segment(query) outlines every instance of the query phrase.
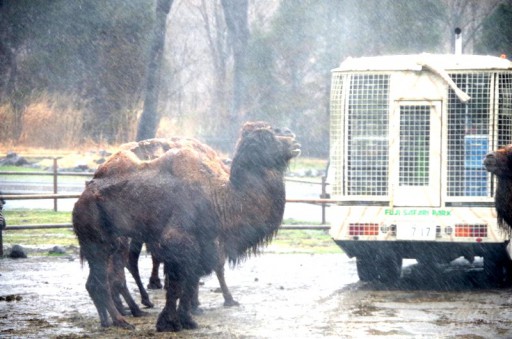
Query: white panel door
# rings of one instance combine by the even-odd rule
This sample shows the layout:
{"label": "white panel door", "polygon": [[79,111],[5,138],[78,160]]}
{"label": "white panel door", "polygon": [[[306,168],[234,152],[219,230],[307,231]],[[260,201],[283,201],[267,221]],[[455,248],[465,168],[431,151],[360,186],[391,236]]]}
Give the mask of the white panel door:
{"label": "white panel door", "polygon": [[414,206],[439,207],[441,202],[441,102],[417,102],[397,101],[395,107],[391,126],[393,155],[390,167],[392,177],[390,191],[392,192],[393,206]]}

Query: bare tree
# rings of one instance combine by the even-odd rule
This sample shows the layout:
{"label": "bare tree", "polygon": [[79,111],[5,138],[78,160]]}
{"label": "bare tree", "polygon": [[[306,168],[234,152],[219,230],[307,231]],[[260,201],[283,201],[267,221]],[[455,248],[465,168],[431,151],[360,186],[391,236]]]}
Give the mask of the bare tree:
{"label": "bare tree", "polygon": [[210,110],[212,132],[215,134],[222,126],[226,126],[229,121],[228,100],[228,91],[227,71],[229,56],[226,35],[226,26],[219,1],[201,0],[197,8],[199,14],[202,19],[204,32],[210,56],[213,74],[212,85],[213,86]]}
{"label": "bare tree", "polygon": [[472,53],[475,40],[482,27],[483,19],[487,17],[496,9],[499,4],[504,2],[504,0],[488,0],[484,1],[478,0],[442,0],[443,3],[446,9],[447,15],[446,21],[445,21],[449,34],[446,35],[448,39],[448,45],[451,52],[453,52],[455,41],[453,37],[453,32],[457,27],[462,29],[463,39],[463,51],[466,53]]}
{"label": "bare tree", "polygon": [[153,38],[150,50],[150,56],[147,75],[144,105],[143,111],[139,121],[136,139],[138,141],[154,137],[157,129],[160,117],[158,110],[160,72],[165,41],[166,27],[166,20],[172,6],[173,0],[157,0],[155,24],[154,29]]}
{"label": "bare tree", "polygon": [[226,24],[233,52],[233,60],[232,103],[230,111],[230,123],[229,138],[235,140],[236,138],[237,130],[245,110],[246,90],[247,89],[245,75],[247,56],[247,48],[250,35],[248,25],[248,0],[221,0]]}

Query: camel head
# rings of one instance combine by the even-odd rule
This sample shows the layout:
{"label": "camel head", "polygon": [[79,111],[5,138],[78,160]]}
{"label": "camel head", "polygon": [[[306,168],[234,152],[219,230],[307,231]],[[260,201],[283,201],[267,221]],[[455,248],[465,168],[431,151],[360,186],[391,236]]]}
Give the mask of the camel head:
{"label": "camel head", "polygon": [[483,163],[487,171],[499,177],[512,177],[512,144],[503,147],[493,152],[488,153],[485,158]]}
{"label": "camel head", "polygon": [[274,128],[266,122],[247,122],[242,128],[233,160],[232,171],[237,171],[239,166],[243,166],[244,170],[261,168],[260,169],[285,171],[291,159],[300,155],[300,144],[296,141],[295,136],[289,129]]}

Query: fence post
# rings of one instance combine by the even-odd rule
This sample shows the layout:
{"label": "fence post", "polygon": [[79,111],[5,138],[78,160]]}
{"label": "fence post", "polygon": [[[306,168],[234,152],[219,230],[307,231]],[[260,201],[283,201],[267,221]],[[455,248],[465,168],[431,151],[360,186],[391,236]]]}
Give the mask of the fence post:
{"label": "fence post", "polygon": [[[324,199],[328,197],[326,191],[326,176],[322,176],[321,181],[322,179],[321,186],[322,192],[320,196],[320,198]],[[322,203],[322,224],[326,224],[326,204],[324,203]]]}
{"label": "fence post", "polygon": [[[53,158],[53,193],[56,194],[58,193],[57,181],[57,167],[58,169],[57,160],[59,158]],[[54,211],[57,212],[58,208],[57,201],[59,200],[56,198],[54,198]]]}
{"label": "fence post", "polygon": [[2,257],[4,253],[3,252],[3,236],[2,232],[3,232],[0,228],[0,257]]}

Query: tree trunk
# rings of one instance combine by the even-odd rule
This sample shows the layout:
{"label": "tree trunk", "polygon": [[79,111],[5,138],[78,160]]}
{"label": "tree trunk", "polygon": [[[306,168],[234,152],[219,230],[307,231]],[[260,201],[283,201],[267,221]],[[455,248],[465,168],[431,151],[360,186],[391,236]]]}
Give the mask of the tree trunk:
{"label": "tree trunk", "polygon": [[246,82],[245,77],[246,59],[246,55],[249,36],[248,21],[248,0],[221,0],[225,19],[233,50],[233,58],[234,62],[233,71],[233,80],[232,103],[230,111],[230,121],[229,138],[236,141],[238,130],[240,127],[242,117],[245,112],[246,94]]}
{"label": "tree trunk", "polygon": [[146,84],[145,97],[143,111],[139,121],[136,139],[138,141],[155,137],[160,117],[158,110],[159,89],[161,64],[165,41],[166,25],[167,16],[172,6],[173,0],[157,0],[155,24],[149,59]]}

